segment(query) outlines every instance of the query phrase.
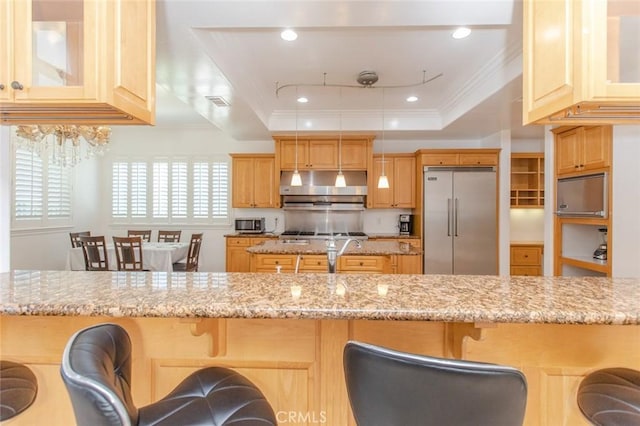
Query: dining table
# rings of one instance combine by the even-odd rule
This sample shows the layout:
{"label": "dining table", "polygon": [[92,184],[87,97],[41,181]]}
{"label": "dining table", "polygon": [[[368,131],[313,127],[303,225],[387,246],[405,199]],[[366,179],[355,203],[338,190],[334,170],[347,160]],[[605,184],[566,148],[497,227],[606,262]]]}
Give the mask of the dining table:
{"label": "dining table", "polygon": [[[154,271],[173,272],[173,264],[180,261],[185,260],[188,254],[189,243],[185,242],[144,242],[142,245],[142,263],[143,269],[150,271]],[[85,265],[83,253],[81,247],[69,248],[66,263],[66,270],[85,270]],[[117,270],[117,263],[115,249],[113,244],[107,244],[107,252],[109,269],[113,270]]]}

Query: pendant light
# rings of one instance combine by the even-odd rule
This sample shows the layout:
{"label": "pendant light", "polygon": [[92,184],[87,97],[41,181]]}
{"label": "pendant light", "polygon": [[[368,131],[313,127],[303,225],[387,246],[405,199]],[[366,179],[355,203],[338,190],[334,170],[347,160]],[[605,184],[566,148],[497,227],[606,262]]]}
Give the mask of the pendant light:
{"label": "pendant light", "polygon": [[382,90],[382,151],[382,169],[380,177],[379,176],[377,187],[380,189],[389,189],[389,182],[387,177],[385,173],[385,158],[384,154],[385,130],[384,95],[384,87]]}
{"label": "pendant light", "polygon": [[293,173],[291,177],[291,181],[290,186],[302,186],[301,176],[298,170],[298,91],[296,86],[296,98],[295,103],[296,101],[295,118],[295,168]]}
{"label": "pendant light", "polygon": [[346,182],[344,174],[342,173],[341,164],[341,159],[342,151],[341,147],[342,135],[342,113],[341,109],[342,99],[342,91],[340,87],[340,95],[339,128],[339,135],[338,158],[338,163],[339,169],[335,182],[335,187],[346,187]]}

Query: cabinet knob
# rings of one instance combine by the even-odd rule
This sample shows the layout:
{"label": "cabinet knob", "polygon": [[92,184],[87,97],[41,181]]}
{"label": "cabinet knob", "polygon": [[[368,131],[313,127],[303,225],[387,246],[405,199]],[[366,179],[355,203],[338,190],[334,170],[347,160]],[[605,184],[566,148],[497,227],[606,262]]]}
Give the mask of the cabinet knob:
{"label": "cabinet knob", "polygon": [[582,164],[580,164],[580,168],[583,168],[585,166]]}
{"label": "cabinet knob", "polygon": [[526,254],[523,256],[526,258],[528,258],[528,255]]}
{"label": "cabinet knob", "polygon": [[23,85],[16,81],[14,81],[11,83],[11,87],[15,90],[23,90]]}
{"label": "cabinet knob", "polygon": [[360,262],[359,265],[362,266],[363,266],[363,262]]}
{"label": "cabinet knob", "polygon": [[279,265],[279,261],[275,261],[276,266],[278,263]]}
{"label": "cabinet knob", "polygon": [[5,87],[4,84],[0,84],[0,90],[4,90]]}
{"label": "cabinet knob", "polygon": [[575,167],[577,170],[580,166],[579,165],[575,165]]}
{"label": "cabinet knob", "polygon": [[319,261],[317,261],[317,265],[320,265],[322,263]]}

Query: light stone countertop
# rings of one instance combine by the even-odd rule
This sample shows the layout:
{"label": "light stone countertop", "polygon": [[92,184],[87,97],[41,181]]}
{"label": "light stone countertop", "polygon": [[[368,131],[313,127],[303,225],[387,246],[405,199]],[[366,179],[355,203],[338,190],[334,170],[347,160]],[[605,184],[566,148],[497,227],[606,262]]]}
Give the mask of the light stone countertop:
{"label": "light stone countertop", "polygon": [[[326,240],[303,240],[309,242],[305,244],[297,243],[286,243],[287,240],[268,240],[263,243],[246,248],[248,252],[256,254],[304,254],[308,255],[317,254],[326,254]],[[361,248],[357,248],[356,243],[351,243],[342,255],[421,255],[422,251],[405,243],[404,244],[396,241],[373,241],[363,240],[361,243]],[[339,251],[346,240],[336,240],[336,246]]]}
{"label": "light stone countertop", "polygon": [[458,322],[589,324],[640,324],[640,278],[554,277],[431,275],[212,273],[41,271],[18,270],[0,274],[0,315],[148,317],[269,318],[412,320]]}

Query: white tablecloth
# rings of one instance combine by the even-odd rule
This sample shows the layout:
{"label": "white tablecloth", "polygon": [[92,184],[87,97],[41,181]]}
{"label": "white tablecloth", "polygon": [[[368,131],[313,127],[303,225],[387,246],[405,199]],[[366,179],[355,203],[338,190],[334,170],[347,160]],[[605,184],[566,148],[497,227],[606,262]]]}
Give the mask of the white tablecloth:
{"label": "white tablecloth", "polygon": [[[188,252],[189,243],[184,242],[170,243],[148,242],[150,243],[143,243],[143,268],[152,271],[158,271],[173,272],[173,263],[186,259]],[[71,248],[68,252],[66,266],[66,270],[85,270],[84,258],[81,248]],[[117,264],[115,250],[113,244],[107,244],[107,249],[109,268],[113,270],[117,270]]]}

